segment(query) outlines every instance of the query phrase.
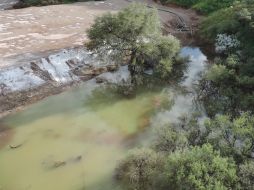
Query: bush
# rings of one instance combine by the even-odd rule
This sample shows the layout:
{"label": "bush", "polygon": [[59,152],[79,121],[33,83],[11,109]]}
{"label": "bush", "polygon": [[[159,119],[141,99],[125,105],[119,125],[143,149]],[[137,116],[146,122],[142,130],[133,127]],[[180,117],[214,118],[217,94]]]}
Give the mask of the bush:
{"label": "bush", "polygon": [[232,5],[236,0],[219,0],[221,1],[215,0],[162,0],[160,1],[164,4],[169,3],[174,3],[178,5],[187,7],[191,7],[200,12],[205,14],[209,14],[216,11],[221,9],[226,8]]}
{"label": "bush", "polygon": [[230,7],[236,0],[218,0],[220,1],[216,0],[204,0],[200,1],[192,7],[202,13],[207,14],[209,14],[221,9]]}
{"label": "bush", "polygon": [[161,0],[161,1],[163,4],[168,3],[174,3],[179,5],[184,6],[190,7],[196,4],[202,0]]}
{"label": "bush", "polygon": [[189,150],[182,151],[178,151],[170,155],[167,160],[165,170],[166,182],[168,186],[168,189],[185,190],[210,190],[219,189],[224,190],[231,189],[235,189],[237,184],[236,165],[232,160],[228,158],[224,158],[220,156],[219,152],[213,150],[212,145],[207,144],[200,147],[194,147]]}
{"label": "bush", "polygon": [[167,153],[167,154],[173,152],[177,150],[181,150],[187,147],[188,145],[188,140],[184,131],[180,129],[177,129],[170,125],[171,126],[165,126],[160,128],[157,132],[157,134],[156,139],[153,146],[156,151]]}
{"label": "bush", "polygon": [[254,147],[254,117],[248,113],[245,113],[240,116],[241,117],[235,118],[232,122],[230,117],[225,115],[217,116],[213,119],[207,120],[205,124],[206,130],[209,131],[209,135],[207,137],[207,141],[212,144],[215,149],[220,151],[222,155],[227,156],[233,156],[237,163],[241,163],[247,159],[252,158],[252,154]]}
{"label": "bush", "polygon": [[149,149],[136,149],[132,151],[131,151],[127,157],[120,163],[116,170],[116,180],[117,180],[122,184],[123,188],[130,190],[151,190],[158,186],[157,181],[160,175],[160,171],[162,170],[163,162],[162,158],[155,152],[153,150]]}
{"label": "bush", "polygon": [[240,165],[240,167],[239,176],[242,189],[247,190],[253,190],[254,188],[254,161],[246,161],[244,164]]}

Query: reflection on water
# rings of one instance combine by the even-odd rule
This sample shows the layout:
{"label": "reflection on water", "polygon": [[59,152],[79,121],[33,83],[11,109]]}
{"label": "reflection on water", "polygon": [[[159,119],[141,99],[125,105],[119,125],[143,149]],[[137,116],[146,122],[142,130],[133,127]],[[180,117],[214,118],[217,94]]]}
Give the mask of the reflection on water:
{"label": "reflection on water", "polygon": [[[194,111],[196,111],[196,109],[199,109],[198,111],[203,111],[202,109],[200,110],[200,105],[197,105],[198,101],[196,103],[194,97],[196,96],[195,87],[195,86],[200,78],[200,73],[205,70],[206,66],[207,59],[205,55],[201,52],[199,48],[194,48],[186,47],[182,49],[181,54],[185,56],[189,56],[190,61],[189,64],[187,71],[185,73],[185,78],[180,85],[184,89],[185,89],[187,93],[184,93],[178,90],[174,89],[170,89],[170,94],[174,101],[174,105],[170,110],[166,110],[162,112],[160,112],[153,118],[153,122],[152,125],[155,126],[161,126],[171,122],[177,122],[180,116],[187,113]],[[202,115],[204,116],[204,112]]]}
{"label": "reflection on water", "polygon": [[[97,97],[90,98],[93,90],[101,87],[92,80],[82,86],[73,90],[56,96],[50,97],[32,106],[27,110],[9,117],[2,121],[4,125],[12,127],[12,138],[5,139],[5,145],[0,150],[0,189],[9,190],[43,190],[47,189],[58,190],[79,190],[83,189],[100,190],[107,190],[119,189],[113,182],[112,174],[118,160],[122,158],[132,146],[138,146],[137,135],[141,135],[150,122],[154,123],[162,121],[167,121],[175,117],[184,110],[188,110],[192,105],[193,94],[183,95],[180,94],[169,87],[162,87],[161,91],[141,93],[132,99],[119,99],[113,96],[114,100],[109,103],[107,99],[98,101],[90,102]],[[182,85],[190,88],[199,71],[202,71],[205,58],[198,49],[186,48],[181,52],[185,55],[189,54],[193,55],[185,80]],[[171,110],[160,109],[164,100],[168,100],[173,97],[175,103]],[[0,129],[0,142],[3,140]],[[136,143],[129,143],[131,140]]]}

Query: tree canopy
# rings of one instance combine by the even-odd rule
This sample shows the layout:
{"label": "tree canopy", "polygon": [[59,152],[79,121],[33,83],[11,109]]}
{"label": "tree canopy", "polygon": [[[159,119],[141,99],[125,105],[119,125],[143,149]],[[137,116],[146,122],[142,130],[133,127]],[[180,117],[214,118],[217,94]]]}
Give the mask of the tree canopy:
{"label": "tree canopy", "polygon": [[147,190],[151,190],[157,187],[158,187],[158,176],[159,176],[162,169],[163,163],[162,159],[161,158],[156,152],[151,149],[147,149],[143,148],[144,149],[135,149],[131,151],[128,155],[119,165],[116,170],[116,179],[122,184],[125,189]]}
{"label": "tree canopy", "polygon": [[88,31],[88,36],[90,41],[86,44],[87,48],[100,55],[106,55],[111,57],[115,62],[122,63],[127,61],[132,75],[137,73],[142,74],[146,68],[153,69],[154,73],[161,77],[165,77],[173,71],[173,67],[175,63],[175,58],[180,49],[180,43],[176,38],[170,35],[166,36],[162,35],[160,20],[156,8],[148,8],[144,5],[140,4],[132,4],[116,14],[109,13],[97,18],[92,26]]}
{"label": "tree canopy", "polygon": [[169,156],[166,162],[165,173],[167,183],[170,189],[187,190],[208,190],[221,189],[219,190],[233,189],[237,183],[236,166],[234,162],[228,158],[224,158],[220,156],[219,152],[213,150],[212,145],[206,144],[201,147],[194,147],[189,150],[181,151],[177,151]]}
{"label": "tree canopy", "polygon": [[219,150],[224,156],[230,155],[234,157],[237,162],[242,162],[247,159],[252,158],[252,154],[254,150],[254,117],[248,113],[243,113],[240,117],[236,118],[232,121],[230,117],[225,115],[217,116],[213,119],[207,120],[205,125],[206,129],[209,133],[207,137],[207,141],[213,145],[215,149]]}

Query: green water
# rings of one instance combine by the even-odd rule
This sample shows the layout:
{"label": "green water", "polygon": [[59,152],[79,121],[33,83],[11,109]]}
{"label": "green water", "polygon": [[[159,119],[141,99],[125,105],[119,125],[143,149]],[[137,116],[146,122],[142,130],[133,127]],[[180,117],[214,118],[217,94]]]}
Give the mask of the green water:
{"label": "green water", "polygon": [[156,84],[156,90],[143,91],[142,93],[138,93],[136,97],[129,99],[120,97],[109,91],[104,91],[101,87],[90,81],[80,87],[71,89],[70,91],[54,96],[50,97],[31,106],[26,110],[6,118],[0,122],[0,190],[119,190],[120,188],[115,184],[113,179],[114,169],[117,165],[118,161],[126,155],[129,149],[142,145],[150,141],[153,136],[152,129],[176,120],[180,116],[189,112],[194,109],[196,104],[194,100],[195,85],[199,77],[199,73],[205,69],[206,56],[197,48],[193,48],[187,47],[182,49],[182,55],[186,56],[190,56],[189,66],[181,86],[192,92],[187,94],[169,87],[166,88]]}
{"label": "green water", "polygon": [[[12,130],[3,131],[9,135],[9,138],[2,138],[4,144],[0,150],[0,190],[74,190],[89,189],[93,190],[100,189],[118,189],[117,185],[113,183],[112,177],[114,169],[118,161],[127,153],[129,149],[138,144],[138,136],[146,130],[149,124],[149,118],[159,107],[161,98],[165,97],[161,91],[142,93],[131,99],[111,97],[111,99],[107,98],[95,101],[97,97],[86,93],[88,91],[94,91],[86,86],[83,86],[65,93],[55,96],[46,99],[37,104],[31,106],[26,110],[7,118],[1,122],[1,126],[6,126]],[[17,148],[11,149],[10,146],[21,146]]]}

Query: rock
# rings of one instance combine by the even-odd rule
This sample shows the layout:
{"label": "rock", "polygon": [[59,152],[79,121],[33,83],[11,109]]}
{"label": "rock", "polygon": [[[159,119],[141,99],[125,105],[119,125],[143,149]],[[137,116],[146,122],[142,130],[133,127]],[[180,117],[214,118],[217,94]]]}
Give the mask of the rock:
{"label": "rock", "polygon": [[80,162],[82,160],[82,156],[80,155],[76,157],[70,159],[69,162],[74,163]]}
{"label": "rock", "polygon": [[108,82],[106,78],[104,77],[96,77],[96,83],[101,83]]}
{"label": "rock", "polygon": [[123,94],[127,97],[131,98],[135,96],[135,91],[133,87],[131,86],[128,87],[127,86],[125,90],[124,88]]}
{"label": "rock", "polygon": [[82,75],[87,75],[96,76],[100,74],[108,71],[107,67],[106,66],[102,66],[100,67],[90,67],[82,69],[81,70]]}
{"label": "rock", "polygon": [[83,75],[94,75],[94,70],[90,68],[83,68],[82,70],[81,68],[80,74]]}
{"label": "rock", "polygon": [[78,156],[70,158],[66,160],[62,161],[55,161],[53,157],[52,156],[47,159],[46,160],[42,162],[42,165],[47,169],[56,169],[60,167],[62,167],[68,164],[77,163],[81,161],[82,159],[82,155],[78,155]]}
{"label": "rock", "polygon": [[16,145],[9,145],[10,149],[15,149],[19,148],[24,144],[20,144]]}
{"label": "rock", "polygon": [[55,161],[52,166],[52,168],[58,168],[67,164],[66,163],[65,161]]}
{"label": "rock", "polygon": [[[77,64],[78,65],[80,63],[78,59],[74,58],[74,59],[67,60],[66,63],[70,68],[75,68]],[[80,64],[80,66],[81,66],[81,65]]]}
{"label": "rock", "polygon": [[54,169],[65,166],[66,164],[66,162],[64,161],[54,161],[50,159],[51,160],[47,160],[42,163],[43,164],[45,168],[50,169]]}
{"label": "rock", "polygon": [[52,77],[48,71],[46,70],[41,69],[35,62],[31,62],[30,64],[30,68],[32,69],[34,74],[39,77],[45,81],[53,81]]}
{"label": "rock", "polygon": [[94,68],[93,72],[95,76],[108,71],[107,68],[108,67],[97,67],[99,68]]}
{"label": "rock", "polygon": [[110,72],[116,71],[119,67],[117,66],[119,65],[113,64],[111,65],[107,65],[107,70]]}

